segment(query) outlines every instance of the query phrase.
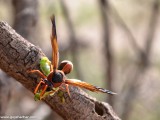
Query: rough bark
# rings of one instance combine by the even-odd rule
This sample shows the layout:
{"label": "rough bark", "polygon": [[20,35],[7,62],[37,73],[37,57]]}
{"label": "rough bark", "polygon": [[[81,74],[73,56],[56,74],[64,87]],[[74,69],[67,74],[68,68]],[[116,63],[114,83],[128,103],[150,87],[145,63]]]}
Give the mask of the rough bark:
{"label": "rough bark", "polygon": [[[0,68],[18,81],[25,87],[32,92],[37,84],[37,76],[31,75],[26,72],[29,69],[39,69],[39,61],[42,56],[45,56],[41,49],[37,47],[30,43],[15,32],[8,24],[4,22],[0,22]],[[119,119],[115,113],[113,112],[112,108],[109,104],[102,102],[97,101],[96,99],[91,97],[83,91],[80,89],[76,87],[70,87],[71,97],[73,99],[69,99],[68,95],[66,93],[65,96],[66,102],[62,104],[59,100],[59,96],[58,98],[56,94],[52,97],[48,97],[43,101],[45,102],[55,111],[65,119],[68,120],[93,120],[91,119],[98,120],[119,120]]]}

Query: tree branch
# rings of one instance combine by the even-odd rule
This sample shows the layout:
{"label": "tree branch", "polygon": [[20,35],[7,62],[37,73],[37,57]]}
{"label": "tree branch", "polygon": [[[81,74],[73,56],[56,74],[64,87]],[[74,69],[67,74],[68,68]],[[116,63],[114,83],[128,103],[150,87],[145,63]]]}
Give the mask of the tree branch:
{"label": "tree branch", "polygon": [[62,0],[60,0],[61,10],[62,8],[62,13],[63,13],[67,28],[69,32],[68,33],[70,46],[68,47],[70,48],[69,51],[70,51],[72,55],[72,59],[74,63],[76,74],[76,75],[79,79],[84,80],[84,78],[82,72],[80,68],[79,59],[77,55],[78,53],[79,55],[78,50],[79,46],[78,41],[76,37],[76,35],[73,24],[72,25],[72,21],[71,19],[66,5],[64,1]]}
{"label": "tree branch", "polygon": [[[32,92],[33,92],[35,87],[37,84],[37,76],[33,76],[29,75],[26,71],[29,69],[39,69],[39,63],[41,56],[45,56],[41,49],[35,46],[27,41],[15,32],[8,24],[4,22],[0,22],[0,68],[18,81],[25,87]],[[97,101],[96,99],[91,97],[83,91],[80,89],[76,87],[70,87],[70,91],[72,100],[69,99],[68,94],[64,94],[66,101],[67,102],[63,103],[59,102],[59,98],[56,94],[52,97],[48,96],[44,101],[45,102],[55,111],[65,119],[70,120],[82,120],[86,119],[88,120],[92,119],[97,120],[119,120],[119,119],[112,109],[111,106],[106,103]]]}
{"label": "tree branch", "polygon": [[[112,48],[112,34],[111,34],[112,32],[110,22],[109,16],[107,11],[109,10],[109,1],[104,0],[100,0],[99,2],[100,8],[100,12],[102,21],[103,31],[104,32],[103,35],[104,51],[105,58],[106,70],[105,69],[106,76],[105,76],[107,84],[109,90],[114,91],[115,91],[113,85],[114,79],[113,75],[114,67],[113,49]],[[108,99],[109,105],[110,103],[113,107],[114,105],[114,97],[109,97]]]}
{"label": "tree branch", "polygon": [[29,37],[29,40],[32,40],[32,36],[35,30],[35,26],[36,26],[38,19],[38,0],[20,0],[22,1],[16,0],[12,0],[15,12],[14,15],[15,13],[14,17],[15,15],[14,22],[14,27],[13,27],[19,34],[23,36],[23,37],[28,39]]}
{"label": "tree branch", "polygon": [[110,8],[108,13],[112,16],[113,16],[114,20],[116,20],[116,21],[124,31],[128,37],[130,39],[128,39],[131,45],[131,46],[137,55],[138,54],[140,57],[142,53],[143,55],[144,53],[144,52],[142,48],[140,47],[136,41],[137,41],[135,36],[134,36],[132,32],[129,28],[125,22],[121,17],[115,7],[112,5]]}
{"label": "tree branch", "polygon": [[[132,110],[133,110],[134,106],[133,107],[133,102],[136,98],[138,96],[138,92],[141,86],[143,79],[141,77],[145,72],[150,64],[150,62],[149,60],[151,55],[151,51],[153,46],[154,39],[154,35],[156,31],[157,24],[160,6],[159,4],[159,0],[154,0],[151,11],[151,15],[148,29],[144,52],[142,53],[144,53],[140,60],[141,65],[138,64],[136,70],[135,74],[130,84],[131,84],[129,89],[126,91],[128,91],[126,97],[125,96],[124,107],[125,105],[122,115],[123,120],[128,120]],[[134,74],[133,71],[132,74]],[[128,77],[131,78],[131,76]]]}

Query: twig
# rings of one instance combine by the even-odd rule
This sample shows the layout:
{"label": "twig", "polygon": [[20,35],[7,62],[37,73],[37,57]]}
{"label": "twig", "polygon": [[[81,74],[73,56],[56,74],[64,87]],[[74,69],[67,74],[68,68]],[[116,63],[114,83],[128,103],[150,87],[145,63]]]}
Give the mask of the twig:
{"label": "twig", "polygon": [[129,28],[121,17],[118,12],[114,7],[113,5],[112,5],[109,10],[108,13],[110,13],[111,16],[113,16],[113,19],[114,17],[117,22],[126,33],[127,37],[128,35],[129,41],[132,47],[136,53],[136,54],[140,54],[143,53],[142,47],[141,49],[140,47],[136,41],[136,40],[135,36],[134,36]]}
{"label": "twig", "polygon": [[63,14],[66,22],[67,28],[69,32],[67,33],[69,33],[69,37],[70,49],[69,48],[71,55],[72,53],[72,59],[75,67],[74,67],[76,72],[76,76],[80,79],[83,80],[83,74],[82,74],[78,61],[79,63],[78,54],[77,56],[78,52],[78,43],[77,39],[75,35],[75,31],[71,20],[70,17],[67,7],[64,2],[63,0],[60,0],[60,2]]}
{"label": "twig", "polygon": [[[112,43],[111,38],[111,28],[110,23],[109,16],[107,12],[109,9],[109,5],[108,1],[104,0],[100,0],[99,2],[100,6],[100,12],[102,19],[103,31],[104,31],[103,35],[104,33],[103,37],[104,47],[105,58],[106,66],[106,82],[109,90],[110,89],[112,91],[114,91],[113,86],[113,68],[114,70],[113,63],[114,65],[113,56],[113,51],[111,41]],[[114,105],[114,101],[113,97],[109,97],[108,100],[108,101],[112,106]]]}
{"label": "twig", "polygon": [[154,35],[156,30],[158,18],[159,17],[159,13],[160,5],[158,4],[160,4],[159,0],[155,0],[152,6],[152,10],[150,19],[149,23],[148,28],[146,39],[146,46],[145,44],[146,48],[145,51],[146,49],[146,54],[149,55],[151,51],[151,47],[154,39]]}
{"label": "twig", "polygon": [[[126,98],[124,104],[125,107],[124,108],[122,115],[122,119],[124,120],[128,120],[132,109],[133,109],[133,102],[136,98],[138,95],[138,91],[141,85],[142,79],[140,79],[140,76],[144,74],[146,70],[149,65],[149,61],[152,45],[152,44],[154,40],[154,35],[156,28],[157,21],[158,19],[158,15],[159,9],[160,7],[158,3],[159,3],[159,0],[155,0],[152,6],[152,10],[150,20],[149,27],[148,29],[146,41],[144,53],[145,53],[144,56],[141,56],[140,61],[141,65],[137,65],[136,73],[135,74],[135,78],[132,79],[130,88],[129,89],[125,98]],[[133,72],[132,73],[133,75]]]}
{"label": "twig", "polygon": [[29,39],[30,41],[31,39],[31,37],[35,29],[36,23],[37,25],[38,17],[38,0],[20,0],[22,1],[17,0],[13,0],[13,4],[15,12],[14,25],[14,27],[12,28],[16,29],[17,32],[25,38]]}

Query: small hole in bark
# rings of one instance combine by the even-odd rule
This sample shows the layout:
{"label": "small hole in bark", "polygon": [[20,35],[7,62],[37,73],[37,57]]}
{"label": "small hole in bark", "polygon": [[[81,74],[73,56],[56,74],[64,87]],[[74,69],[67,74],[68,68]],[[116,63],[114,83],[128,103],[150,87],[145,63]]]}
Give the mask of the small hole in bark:
{"label": "small hole in bark", "polygon": [[104,112],[103,109],[99,103],[95,103],[95,111],[98,115],[103,116]]}

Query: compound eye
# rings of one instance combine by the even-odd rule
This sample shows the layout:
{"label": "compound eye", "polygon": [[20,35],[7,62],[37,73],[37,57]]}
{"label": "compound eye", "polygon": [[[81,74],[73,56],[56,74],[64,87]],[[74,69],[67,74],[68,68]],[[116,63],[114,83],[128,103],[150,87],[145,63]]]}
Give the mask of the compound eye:
{"label": "compound eye", "polygon": [[65,75],[66,74],[69,74],[73,69],[73,65],[71,61],[65,60],[61,62],[58,68],[58,69],[63,71]]}

